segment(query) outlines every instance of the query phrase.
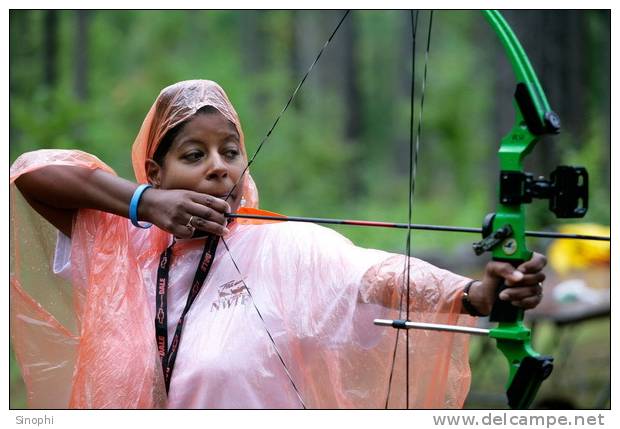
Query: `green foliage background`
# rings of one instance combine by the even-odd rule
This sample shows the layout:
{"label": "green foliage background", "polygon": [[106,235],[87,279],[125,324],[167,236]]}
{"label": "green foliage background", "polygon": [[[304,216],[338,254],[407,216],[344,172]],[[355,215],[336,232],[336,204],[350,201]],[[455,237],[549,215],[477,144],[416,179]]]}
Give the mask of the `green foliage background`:
{"label": "green foliage background", "polygon": [[[208,78],[221,83],[240,114],[250,154],[261,140],[342,14],[338,11],[88,11],[86,96],[76,96],[76,11],[58,11],[57,79],[51,86],[43,81],[44,11],[13,11],[10,15],[11,46],[10,83],[11,160],[26,151],[41,148],[79,148],[99,156],[125,178],[132,178],[129,150],[143,118],[162,87],[183,79]],[[343,25],[356,29],[352,55],[355,76],[347,76],[341,65],[338,34],[257,159],[252,172],[258,184],[263,208],[290,214],[404,221],[407,211],[407,143],[409,136],[410,31],[407,12],[399,11],[355,11]],[[496,181],[491,181],[498,138],[496,110],[512,111],[510,95],[496,94],[498,75],[495,57],[502,56],[497,42],[477,12],[438,11],[434,19],[416,184],[414,221],[424,223],[478,225],[482,214],[492,208]],[[609,97],[601,97],[603,80],[593,65],[588,71],[580,126],[589,129],[585,136],[574,134],[569,122],[553,147],[560,161],[584,163],[591,171],[593,196],[590,220],[609,223],[609,190],[603,182],[608,171],[605,103]],[[350,106],[342,91],[343,82],[352,78],[359,93],[360,131],[351,142],[345,134],[346,111]],[[403,236],[380,230],[348,230],[347,234],[369,246],[397,250],[403,248]],[[471,237],[448,234],[421,234],[414,246],[419,249],[446,249],[446,245],[471,241]],[[592,56],[610,54],[604,51],[603,17],[593,12],[588,20]],[[416,110],[419,105],[428,14],[421,14],[418,40]],[[554,224],[543,206],[531,220],[539,225]],[[300,39],[304,42],[306,57],[299,56]],[[298,69],[292,68],[291,56],[297,55]],[[247,59],[257,55],[259,67]],[[250,22],[253,33],[243,34]],[[259,45],[251,46],[253,38],[261,39]],[[308,31],[296,28],[301,22]],[[524,46],[528,52],[537,46]]]}
{"label": "green foliage background", "polygon": [[[226,90],[241,118],[249,154],[254,151],[344,12],[332,11],[55,11],[57,46],[52,64],[45,62],[48,11],[10,11],[10,161],[24,152],[41,148],[77,148],[97,155],[125,178],[133,179],[129,149],[145,115],[161,88],[180,80],[199,78],[215,80]],[[259,186],[262,208],[291,215],[405,221],[407,214],[407,165],[410,111],[411,39],[408,11],[354,11],[339,33],[353,32],[348,42],[338,33],[255,162],[251,173]],[[495,155],[501,135],[511,127],[513,80],[498,42],[477,11],[438,11],[434,17],[416,182],[413,222],[420,223],[478,226],[484,214],[493,209],[497,181]],[[590,221],[610,224],[609,150],[609,12],[583,11],[578,17],[549,11],[528,11],[530,17],[545,15],[556,28],[562,28],[565,19],[579,19],[579,46],[571,39],[545,39],[532,37],[553,27],[538,28],[519,12],[511,12],[517,34],[528,36],[521,40],[541,78],[552,106],[564,119],[562,135],[541,143],[545,148],[530,157],[537,174],[547,174],[559,163],[576,163],[588,167],[591,182]],[[414,233],[413,252],[451,269],[458,269],[474,238],[457,234]],[[340,230],[359,245],[395,251],[404,250],[405,233],[366,228]],[[420,104],[428,13],[421,12],[416,63],[416,127]],[[530,209],[529,229],[558,225],[542,202]],[[79,42],[84,42],[85,70],[77,70]],[[357,132],[352,135],[346,128],[352,111],[356,112]],[[578,90],[564,84],[568,73],[577,74]],[[358,100],[347,99],[346,84],[358,91]],[[77,32],[78,17],[88,24],[86,33]],[[558,57],[580,66],[566,70]],[[51,82],[44,75],[51,66],[57,74]],[[76,90],[78,81],[85,82],[86,93]]]}

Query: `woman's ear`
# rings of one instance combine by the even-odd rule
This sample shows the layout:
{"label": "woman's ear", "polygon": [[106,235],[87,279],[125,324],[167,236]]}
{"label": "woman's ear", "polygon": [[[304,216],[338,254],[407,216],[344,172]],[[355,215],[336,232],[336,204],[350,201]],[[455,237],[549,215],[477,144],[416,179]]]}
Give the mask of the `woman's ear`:
{"label": "woman's ear", "polygon": [[157,162],[152,159],[147,159],[145,162],[145,168],[148,181],[154,188],[159,188],[161,184],[161,176],[162,168]]}

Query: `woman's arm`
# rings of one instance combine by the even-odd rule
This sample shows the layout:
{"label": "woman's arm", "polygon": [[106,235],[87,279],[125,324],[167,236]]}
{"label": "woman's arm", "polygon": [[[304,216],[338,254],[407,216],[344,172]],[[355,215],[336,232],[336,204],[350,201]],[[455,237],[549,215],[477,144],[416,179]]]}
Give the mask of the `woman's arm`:
{"label": "woman's arm", "polygon": [[[515,269],[510,263],[495,261],[488,262],[482,280],[473,282],[470,286],[466,299],[473,310],[480,315],[487,315],[491,312],[499,285],[504,281],[508,287],[500,295],[500,299],[510,301],[513,305],[526,309],[534,308],[540,303],[542,296],[541,284],[546,277],[542,271],[546,264],[546,258],[541,254],[535,252],[530,260],[525,262]],[[445,312],[454,307],[455,300],[464,300],[463,288],[469,283],[470,279],[439,268],[421,260],[412,257],[410,267],[410,310],[415,311],[432,309],[436,312]],[[401,300],[401,292],[405,286],[403,275],[404,255],[395,255],[371,267],[362,277],[359,297],[361,302],[374,303],[389,308],[399,308]],[[467,308],[459,305],[462,314],[470,314]]]}
{"label": "woman's arm", "polygon": [[62,232],[70,237],[73,218],[79,208],[91,208],[127,217],[129,204],[133,192],[138,185],[99,169],[92,170],[87,168],[68,166],[47,166],[22,175],[15,181],[17,187],[31,206],[40,214]]}
{"label": "woman's arm", "polygon": [[[81,167],[53,165],[45,167],[23,174],[15,180],[16,185],[31,206],[46,219],[66,235],[71,237],[72,223],[77,210],[83,208],[96,209],[128,218],[130,201],[137,184],[100,169],[90,169]],[[191,237],[192,231],[185,226],[192,215],[203,219],[195,227],[206,232],[221,235],[226,231],[224,213],[230,209],[226,202],[217,198],[187,190],[174,190],[148,189],[143,195],[138,206],[138,219],[150,222],[181,238]]]}

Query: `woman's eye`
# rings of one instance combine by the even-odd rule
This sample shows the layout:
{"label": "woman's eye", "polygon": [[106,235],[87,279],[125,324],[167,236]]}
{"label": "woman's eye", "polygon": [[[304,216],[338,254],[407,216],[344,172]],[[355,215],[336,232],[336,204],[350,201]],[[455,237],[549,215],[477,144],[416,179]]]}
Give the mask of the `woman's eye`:
{"label": "woman's eye", "polygon": [[184,155],[184,158],[188,160],[193,161],[200,159],[203,155],[203,153],[198,151],[192,151],[194,152],[190,152]]}
{"label": "woman's eye", "polygon": [[225,155],[230,158],[235,158],[240,155],[240,154],[239,150],[235,149],[230,149],[225,151]]}

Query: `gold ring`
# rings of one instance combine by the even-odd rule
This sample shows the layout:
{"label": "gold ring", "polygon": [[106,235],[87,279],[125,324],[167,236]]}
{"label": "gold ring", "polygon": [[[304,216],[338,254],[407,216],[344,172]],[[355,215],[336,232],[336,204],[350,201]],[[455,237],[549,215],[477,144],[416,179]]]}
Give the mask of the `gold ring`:
{"label": "gold ring", "polygon": [[194,230],[196,228],[192,225],[192,221],[194,217],[193,215],[192,215],[186,225],[186,227],[190,229],[190,230]]}

